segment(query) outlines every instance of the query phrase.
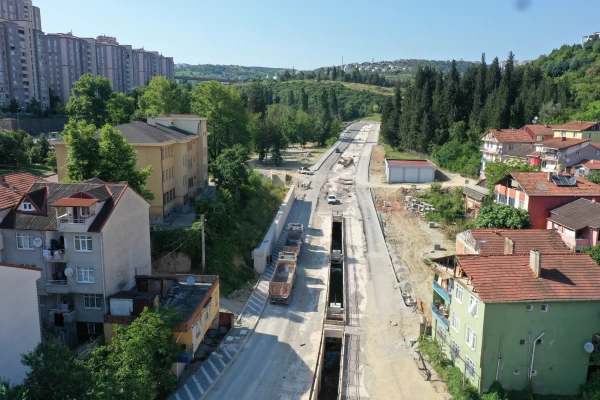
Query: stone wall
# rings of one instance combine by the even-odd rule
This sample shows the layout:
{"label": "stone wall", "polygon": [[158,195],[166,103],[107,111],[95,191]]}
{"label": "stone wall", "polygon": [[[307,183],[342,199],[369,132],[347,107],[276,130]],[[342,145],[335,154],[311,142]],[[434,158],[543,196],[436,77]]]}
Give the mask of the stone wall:
{"label": "stone wall", "polygon": [[66,124],[68,123],[68,118],[64,117],[57,117],[53,118],[22,118],[18,120],[16,119],[0,119],[0,129],[17,131],[19,128],[32,135],[37,136],[41,133],[57,132],[61,132]]}

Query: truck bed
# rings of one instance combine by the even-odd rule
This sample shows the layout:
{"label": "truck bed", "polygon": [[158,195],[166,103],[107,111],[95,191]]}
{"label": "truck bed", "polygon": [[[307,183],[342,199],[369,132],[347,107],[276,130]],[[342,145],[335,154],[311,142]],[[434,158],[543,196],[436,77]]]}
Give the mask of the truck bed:
{"label": "truck bed", "polygon": [[269,284],[269,296],[271,302],[282,302],[289,305],[289,300],[294,283],[296,268],[296,262],[285,261],[279,260],[272,278]]}

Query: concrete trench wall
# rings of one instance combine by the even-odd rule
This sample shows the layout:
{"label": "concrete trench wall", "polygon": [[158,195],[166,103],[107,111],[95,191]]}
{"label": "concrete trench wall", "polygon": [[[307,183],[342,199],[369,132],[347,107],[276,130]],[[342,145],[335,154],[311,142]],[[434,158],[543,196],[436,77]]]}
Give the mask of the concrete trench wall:
{"label": "concrete trench wall", "polygon": [[276,243],[284,227],[287,217],[295,199],[295,186],[292,186],[285,197],[273,221],[260,246],[254,249],[252,255],[254,262],[254,268],[257,273],[262,274],[267,266],[267,257],[271,254]]}

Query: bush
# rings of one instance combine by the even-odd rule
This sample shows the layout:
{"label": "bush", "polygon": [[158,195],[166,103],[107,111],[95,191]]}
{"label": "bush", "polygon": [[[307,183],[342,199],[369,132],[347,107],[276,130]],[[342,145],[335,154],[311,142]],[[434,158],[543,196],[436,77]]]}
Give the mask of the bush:
{"label": "bush", "polygon": [[502,204],[493,204],[482,207],[474,224],[476,228],[516,229],[526,229],[532,227],[529,218],[529,213],[525,210],[516,208]]}

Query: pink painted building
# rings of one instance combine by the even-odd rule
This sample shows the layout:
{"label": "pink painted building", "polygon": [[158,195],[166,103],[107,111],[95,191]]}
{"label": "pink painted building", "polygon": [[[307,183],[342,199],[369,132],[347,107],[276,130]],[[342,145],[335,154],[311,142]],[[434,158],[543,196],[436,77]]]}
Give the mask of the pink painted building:
{"label": "pink painted building", "polygon": [[600,227],[600,204],[594,199],[590,200],[581,198],[551,210],[550,216],[547,220],[547,229],[552,229],[558,232],[565,243],[568,247],[576,251],[581,251],[582,247],[593,247],[598,243],[598,239]]}

